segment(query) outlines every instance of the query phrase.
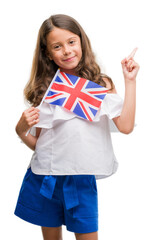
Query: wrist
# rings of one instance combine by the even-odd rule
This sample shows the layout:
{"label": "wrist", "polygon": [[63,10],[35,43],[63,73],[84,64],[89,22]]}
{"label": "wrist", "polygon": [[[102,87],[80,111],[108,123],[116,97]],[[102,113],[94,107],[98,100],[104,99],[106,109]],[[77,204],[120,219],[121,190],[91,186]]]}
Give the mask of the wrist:
{"label": "wrist", "polygon": [[18,136],[21,137],[26,134],[28,130],[26,131],[23,130],[23,128],[21,128],[19,123],[18,123],[15,128],[15,130]]}
{"label": "wrist", "polygon": [[133,85],[134,84],[135,86],[136,82],[136,78],[133,79],[125,78],[125,84],[129,84]]}

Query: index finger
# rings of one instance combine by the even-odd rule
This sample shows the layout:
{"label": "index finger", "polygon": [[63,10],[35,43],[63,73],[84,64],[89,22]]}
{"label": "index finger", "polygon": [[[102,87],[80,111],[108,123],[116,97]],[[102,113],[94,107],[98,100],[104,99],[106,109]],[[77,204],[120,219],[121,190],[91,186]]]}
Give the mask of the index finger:
{"label": "index finger", "polygon": [[138,48],[135,48],[127,58],[127,61],[134,57],[135,54]]}

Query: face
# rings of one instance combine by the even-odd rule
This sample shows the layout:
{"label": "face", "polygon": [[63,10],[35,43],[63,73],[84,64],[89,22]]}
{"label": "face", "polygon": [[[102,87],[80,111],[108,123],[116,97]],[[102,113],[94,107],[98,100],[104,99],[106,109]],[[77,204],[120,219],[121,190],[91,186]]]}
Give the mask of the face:
{"label": "face", "polygon": [[75,69],[79,63],[81,59],[82,55],[82,51],[80,37],[77,35],[67,30],[62,29],[58,28],[55,27],[47,36],[46,41],[47,39],[47,45],[48,57],[56,63],[60,68],[60,70],[70,74],[75,74]]}

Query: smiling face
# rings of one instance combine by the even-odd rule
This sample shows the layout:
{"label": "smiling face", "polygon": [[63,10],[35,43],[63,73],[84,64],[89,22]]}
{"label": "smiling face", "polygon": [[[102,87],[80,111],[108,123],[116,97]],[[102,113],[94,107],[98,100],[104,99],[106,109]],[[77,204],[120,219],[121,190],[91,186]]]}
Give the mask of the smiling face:
{"label": "smiling face", "polygon": [[47,36],[46,39],[47,43],[47,47],[48,57],[56,63],[60,68],[60,70],[70,74],[75,74],[75,69],[78,65],[82,57],[82,51],[80,37],[77,35],[67,30],[55,27]]}

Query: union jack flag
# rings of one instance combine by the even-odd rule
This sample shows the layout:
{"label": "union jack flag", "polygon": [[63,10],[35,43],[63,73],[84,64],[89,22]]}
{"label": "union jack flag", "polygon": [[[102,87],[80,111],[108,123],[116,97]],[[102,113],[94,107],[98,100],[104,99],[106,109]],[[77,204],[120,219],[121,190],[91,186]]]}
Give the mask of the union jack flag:
{"label": "union jack flag", "polygon": [[103,100],[107,93],[108,89],[97,84],[89,80],[62,72],[58,70],[49,87],[45,95],[43,100],[48,103],[51,104],[60,106],[74,113],[82,118],[92,121],[100,107]]}

